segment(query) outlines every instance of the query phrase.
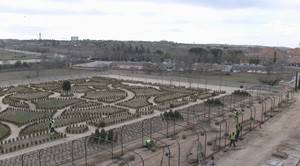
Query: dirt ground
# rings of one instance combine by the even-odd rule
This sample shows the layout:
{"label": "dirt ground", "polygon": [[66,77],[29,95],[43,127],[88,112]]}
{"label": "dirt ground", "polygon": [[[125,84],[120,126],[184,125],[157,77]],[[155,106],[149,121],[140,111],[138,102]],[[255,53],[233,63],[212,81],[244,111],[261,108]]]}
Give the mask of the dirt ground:
{"label": "dirt ground", "polygon": [[[289,166],[296,166],[299,161],[300,157],[300,143],[299,145],[300,135],[299,133],[300,129],[300,94],[295,93],[295,98],[296,102],[292,105],[285,111],[277,115],[262,125],[262,128],[258,128],[245,136],[244,140],[238,143],[238,150],[234,150],[218,154],[216,157],[216,161],[217,165],[224,166],[260,166],[266,164],[268,160],[278,160]],[[288,159],[279,159],[271,155],[275,152],[279,152],[284,153],[288,155]]]}
{"label": "dirt ground", "polygon": [[[296,166],[300,158],[300,135],[298,129],[300,125],[300,115],[297,109],[300,105],[300,94],[295,94],[294,103],[286,108],[280,108],[282,111],[264,123],[260,128],[258,127],[244,136],[242,141],[238,141],[236,149],[227,149],[227,152],[220,152],[214,155],[217,166],[263,166],[269,159],[282,161],[287,166]],[[181,166],[192,165],[198,164],[189,161],[196,161],[197,136],[190,131],[186,130],[177,135],[181,148],[180,160]],[[144,158],[146,166],[159,165],[168,166],[168,157],[162,157],[164,152],[165,154],[169,150],[161,148],[156,148],[156,152],[151,152],[142,148],[138,148],[134,151],[139,153]],[[178,166],[178,147],[175,140],[171,138],[168,139],[162,139],[162,141],[170,145],[171,155],[170,165]],[[97,166],[105,166],[109,165],[116,166],[120,164],[120,162],[114,162],[110,161],[104,162],[99,160],[90,165]],[[137,166],[142,165],[140,160],[136,154],[134,157],[134,161],[129,162],[129,165],[135,165]],[[288,156],[286,159],[275,158],[271,153],[280,152]],[[128,158],[132,157],[133,153],[124,156],[121,158]],[[208,140],[214,137],[215,134],[209,134]],[[203,138],[201,135],[200,138],[201,144],[204,145]],[[163,147],[163,145],[160,141],[158,147]],[[211,147],[207,147],[207,151],[211,151]],[[188,139],[182,139],[184,134]],[[199,124],[205,128],[204,124]],[[256,116],[260,118],[260,115]]]}

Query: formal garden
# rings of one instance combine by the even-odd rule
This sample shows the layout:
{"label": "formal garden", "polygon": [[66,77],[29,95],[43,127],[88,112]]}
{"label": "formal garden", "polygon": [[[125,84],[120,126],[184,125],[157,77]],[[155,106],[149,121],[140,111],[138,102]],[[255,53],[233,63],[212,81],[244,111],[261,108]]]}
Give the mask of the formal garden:
{"label": "formal garden", "polygon": [[[133,81],[122,80],[100,77],[93,77],[91,78],[54,81],[17,86],[6,87],[0,88],[0,106],[1,110],[0,115],[0,140],[2,140],[0,147],[2,153],[7,153],[67,137],[71,137],[77,134],[86,134],[92,129],[99,128],[99,132],[106,127],[126,122],[148,116],[156,112],[158,116],[161,112],[203,100],[220,94],[224,92],[216,92],[202,89],[179,87]],[[163,114],[165,119],[175,118],[180,119],[178,112]],[[54,133],[49,132],[51,125],[54,129]],[[246,95],[242,92],[236,92],[236,95]],[[101,136],[101,132],[95,134]]]}

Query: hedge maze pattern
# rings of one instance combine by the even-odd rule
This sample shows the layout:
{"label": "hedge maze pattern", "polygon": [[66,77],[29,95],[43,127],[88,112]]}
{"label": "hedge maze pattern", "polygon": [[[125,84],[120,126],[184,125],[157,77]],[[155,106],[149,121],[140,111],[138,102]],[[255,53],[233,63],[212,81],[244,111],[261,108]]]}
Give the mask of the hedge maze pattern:
{"label": "hedge maze pattern", "polygon": [[[0,153],[7,153],[56,140],[66,137],[71,137],[75,134],[83,134],[98,128],[102,128],[113,125],[123,123],[127,121],[135,120],[139,118],[171,109],[211,97],[214,93],[201,89],[196,89],[181,87],[177,87],[139,82],[100,77],[92,77],[92,78],[69,80],[71,83],[71,91],[65,92],[62,87],[63,81],[55,81],[18,86],[4,87],[0,88],[0,106],[1,110],[0,115],[0,140],[2,140],[0,147]],[[55,133],[50,133],[50,122],[54,120]],[[12,132],[12,128],[18,129]]]}

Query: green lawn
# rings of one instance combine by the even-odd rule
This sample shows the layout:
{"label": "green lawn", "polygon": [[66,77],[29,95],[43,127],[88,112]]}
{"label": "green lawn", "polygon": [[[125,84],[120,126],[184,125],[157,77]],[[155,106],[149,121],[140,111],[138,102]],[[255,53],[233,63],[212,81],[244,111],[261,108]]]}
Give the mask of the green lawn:
{"label": "green lawn", "polygon": [[[47,120],[42,122],[32,124],[28,126],[21,130],[20,136],[21,135],[26,135],[37,132],[42,131],[49,130],[49,126],[50,122],[51,121]],[[73,124],[74,124],[86,121],[91,118],[89,117],[74,117],[72,118],[67,118],[59,119],[55,119],[55,123],[54,124],[55,128],[60,127],[67,126]]]}
{"label": "green lawn", "polygon": [[[227,82],[243,83],[258,84],[259,82],[258,78],[265,75],[260,74],[242,73],[232,73],[231,75],[227,75],[215,73],[210,73],[206,74],[202,73],[187,73],[183,74],[174,74],[182,77],[186,77],[194,79],[200,79],[203,81],[207,80],[208,85],[210,83],[219,84],[220,81]],[[202,81],[201,83],[203,83]]]}
{"label": "green lawn", "polygon": [[85,97],[91,99],[110,98],[124,98],[126,97],[126,93],[123,91],[116,89],[112,90],[106,89],[105,90],[97,91],[91,91],[86,93]]}
{"label": "green lawn", "polygon": [[16,124],[16,125],[21,126],[31,121],[32,120],[37,120],[41,118],[51,118],[52,114],[52,112],[38,112],[28,111],[14,110],[8,109],[0,114],[0,120],[7,121]]}
{"label": "green lawn", "polygon": [[137,88],[125,87],[129,90],[134,92],[136,96],[156,96],[160,94],[162,94],[165,92],[152,88],[143,88],[141,87]]}
{"label": "green lawn", "polygon": [[70,105],[72,105],[76,103],[82,102],[82,100],[78,99],[71,99],[61,100],[54,98],[48,98],[50,99],[42,100],[38,100],[33,102],[36,106],[36,108],[41,109],[58,109],[66,107]]}
{"label": "green lawn", "polygon": [[1,123],[0,124],[0,140],[4,139],[6,137],[10,134],[10,130],[9,127]]}
{"label": "green lawn", "polygon": [[111,106],[106,106],[102,107],[86,109],[83,110],[79,108],[72,109],[68,109],[61,114],[65,116],[68,115],[80,114],[86,116],[90,116],[91,118],[97,114],[109,114],[111,115],[122,112],[125,112],[126,110],[119,108]]}
{"label": "green lawn", "polygon": [[155,102],[161,103],[159,102],[165,102],[171,100],[172,100],[183,97],[188,96],[190,95],[186,93],[167,93],[162,95],[161,95],[155,98]]}
{"label": "green lawn", "polygon": [[33,93],[17,93],[13,95],[12,96],[12,97],[17,98],[23,100],[30,100],[34,99],[43,98],[48,96],[52,93],[48,92],[35,92]]}
{"label": "green lawn", "polygon": [[132,108],[138,108],[150,105],[150,102],[149,104],[146,97],[135,97],[132,99],[119,104],[120,105]]}
{"label": "green lawn", "polygon": [[40,57],[36,55],[32,55],[20,53],[17,53],[9,51],[4,50],[0,50],[0,60],[21,60],[32,59],[36,59],[40,58]]}

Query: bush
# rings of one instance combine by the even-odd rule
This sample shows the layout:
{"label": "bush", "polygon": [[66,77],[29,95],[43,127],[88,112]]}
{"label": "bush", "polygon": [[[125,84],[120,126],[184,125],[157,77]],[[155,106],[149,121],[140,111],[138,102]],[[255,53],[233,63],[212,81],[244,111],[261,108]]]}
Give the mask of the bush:
{"label": "bush", "polygon": [[252,95],[248,92],[243,90],[236,90],[231,94],[235,95],[247,97],[251,96]]}
{"label": "bush", "polygon": [[175,119],[178,120],[183,120],[183,118],[181,114],[177,111],[175,111],[174,114]]}
{"label": "bush", "polygon": [[224,106],[224,103],[219,99],[209,99],[205,101],[205,105],[216,106]]}
{"label": "bush", "polygon": [[107,133],[106,132],[104,129],[102,129],[99,135],[99,136],[101,140],[102,143],[105,139],[106,140]]}
{"label": "bush", "polygon": [[107,134],[107,140],[109,141],[113,141],[113,130],[109,130]]}
{"label": "bush", "polygon": [[99,124],[100,129],[101,128],[104,128],[106,125],[104,121],[101,121]]}
{"label": "bush", "polygon": [[179,113],[181,112],[175,111],[173,112],[171,109],[169,112],[165,112],[162,114],[162,118],[165,120],[183,120],[183,118],[181,114]]}

